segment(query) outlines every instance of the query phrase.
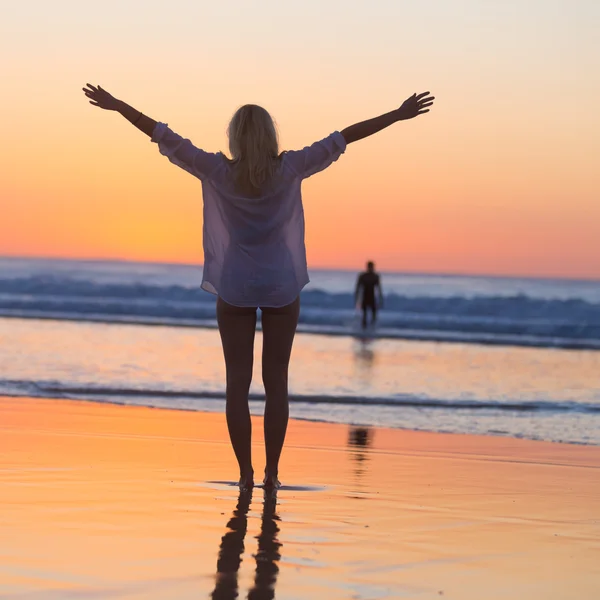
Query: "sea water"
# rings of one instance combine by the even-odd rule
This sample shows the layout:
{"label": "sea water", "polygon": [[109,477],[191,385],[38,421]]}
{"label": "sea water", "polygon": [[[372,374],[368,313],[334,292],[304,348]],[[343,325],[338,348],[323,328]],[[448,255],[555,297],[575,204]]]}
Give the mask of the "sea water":
{"label": "sea water", "polygon": [[[452,432],[491,434],[580,443],[600,444],[600,282],[381,273],[385,302],[377,327],[363,332],[354,305],[355,272],[312,271],[310,283],[302,294],[302,309],[290,373],[291,413],[296,418]],[[183,409],[224,410],[224,367],[214,315],[214,297],[200,290],[201,267],[190,265],[157,265],[144,263],[0,259],[0,394],[104,401]],[[255,376],[251,391],[252,412],[262,412],[263,392],[260,379],[260,332],[256,341]]]}

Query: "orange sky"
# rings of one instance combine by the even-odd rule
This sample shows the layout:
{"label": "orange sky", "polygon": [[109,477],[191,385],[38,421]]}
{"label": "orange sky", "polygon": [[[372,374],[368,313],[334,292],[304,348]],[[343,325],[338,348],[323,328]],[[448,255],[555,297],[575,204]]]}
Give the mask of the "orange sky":
{"label": "orange sky", "polygon": [[14,4],[0,19],[0,64],[3,81],[3,99],[0,255],[118,258],[171,262],[202,262],[200,182],[168,163],[153,144],[118,115],[91,108],[79,90],[87,82],[98,84],[209,150],[226,149],[225,127],[236,106],[246,102],[262,103],[277,119],[283,148],[300,147],[345,126],[394,108],[413,91],[431,90],[438,100],[431,114],[395,126],[370,139],[353,144],[333,168],[307,181],[304,189],[309,265],[358,268],[370,257],[386,270],[584,277],[600,277],[600,176],[596,174],[600,145],[600,117],[596,106],[600,91],[599,5],[591,0],[523,3],[458,0],[416,5],[380,0],[368,3],[308,0],[292,10],[290,3],[234,1],[209,11],[203,2],[173,1],[166,14],[164,2],[107,2],[95,4],[66,0]]}

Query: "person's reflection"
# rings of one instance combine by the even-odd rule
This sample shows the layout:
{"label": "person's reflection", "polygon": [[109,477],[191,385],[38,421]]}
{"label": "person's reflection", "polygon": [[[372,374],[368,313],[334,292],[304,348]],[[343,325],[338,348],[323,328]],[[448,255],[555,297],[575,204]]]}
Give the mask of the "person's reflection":
{"label": "person's reflection", "polygon": [[361,339],[355,341],[353,345],[354,354],[355,374],[362,384],[371,387],[374,382],[374,369],[377,359],[374,342],[371,340]]}
{"label": "person's reflection", "polygon": [[368,339],[360,339],[355,341],[354,348],[355,346],[355,356],[361,366],[368,369],[373,366],[375,355],[373,348],[373,344],[372,340]]}
{"label": "person's reflection", "polygon": [[275,596],[275,586],[279,569],[278,562],[281,557],[280,550],[282,545],[277,538],[279,531],[278,523],[280,519],[276,512],[277,500],[276,491],[265,491],[261,524],[261,530],[258,536],[258,550],[256,556],[256,568],[254,584],[248,595],[248,600],[272,600]]}
{"label": "person's reflection", "polygon": [[247,515],[252,498],[252,489],[240,492],[235,510],[227,524],[228,530],[222,538],[217,564],[216,584],[211,598],[225,600],[238,598],[238,571],[241,563],[244,550],[244,540],[247,528]]}
{"label": "person's reflection", "polygon": [[[216,583],[211,598],[218,600],[234,600],[239,596],[238,582],[238,572],[241,564],[244,551],[244,541],[247,530],[247,517],[252,498],[252,490],[240,492],[236,507],[227,525],[228,529],[221,541],[217,565]],[[272,600],[275,596],[275,586],[279,568],[277,564],[280,558],[280,549],[282,545],[277,538],[279,530],[278,522],[280,519],[276,512],[277,499],[275,491],[265,492],[264,497],[261,524],[261,531],[257,537],[258,543],[258,550],[255,556],[256,566],[254,584],[247,597],[250,600]]]}
{"label": "person's reflection", "polygon": [[348,443],[350,447],[351,455],[355,462],[355,474],[359,480],[366,470],[366,462],[368,457],[367,448],[371,445],[373,434],[371,429],[367,427],[353,427],[351,426],[349,430]]}

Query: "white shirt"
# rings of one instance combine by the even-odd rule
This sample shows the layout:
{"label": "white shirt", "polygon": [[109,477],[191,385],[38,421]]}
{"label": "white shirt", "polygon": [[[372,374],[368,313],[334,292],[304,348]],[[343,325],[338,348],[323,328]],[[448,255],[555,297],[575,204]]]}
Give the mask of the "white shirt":
{"label": "white shirt", "polygon": [[208,153],[194,146],[191,141],[176,134],[165,123],[157,123],[151,141],[158,143],[159,151],[172,162],[201,180],[204,205],[203,245],[204,251],[203,289],[218,295],[229,304],[246,307],[280,307],[292,303],[309,281],[304,238],[305,230],[301,191],[302,180],[326,168],[339,158],[346,148],[345,138],[337,131],[322,140],[300,150],[283,153],[273,189],[259,197],[242,197],[235,192],[230,174],[230,164],[222,153]]}

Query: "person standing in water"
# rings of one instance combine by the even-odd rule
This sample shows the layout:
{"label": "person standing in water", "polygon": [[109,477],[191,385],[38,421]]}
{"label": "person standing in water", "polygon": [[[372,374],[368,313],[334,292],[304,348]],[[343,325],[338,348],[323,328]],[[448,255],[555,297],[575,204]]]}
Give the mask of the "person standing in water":
{"label": "person standing in water", "polygon": [[374,134],[393,124],[428,112],[434,98],[428,92],[412,95],[400,107],[382,115],[337,131],[301,150],[280,152],[276,127],[271,115],[262,107],[250,104],[242,106],[233,115],[227,130],[231,157],[202,150],[161,122],[156,121],[97,86],[86,84],[84,93],[94,107],[117,112],[158,145],[159,152],[169,160],[201,181],[203,198],[203,233],[204,267],[201,287],[217,296],[216,310],[226,369],[226,419],[231,442],[239,466],[241,490],[254,486],[254,474],[251,457],[251,424],[248,397],[252,377],[257,308],[261,309],[263,338],[262,375],[266,396],[264,422],[266,465],[263,482],[267,488],[279,488],[278,468],[288,422],[288,367],[299,314],[301,289],[309,282],[307,270],[301,185],[305,179],[327,168],[345,152],[347,145]]}
{"label": "person standing in water", "polygon": [[[374,262],[370,261],[367,264],[367,270],[358,276],[355,292],[355,304],[357,304],[360,296],[362,296],[361,300],[362,318],[362,327],[367,328],[367,312],[371,311],[371,324],[374,325],[377,317],[377,311],[383,307],[383,296],[380,278],[379,274],[375,272]],[[375,291],[377,288],[377,296]]]}

